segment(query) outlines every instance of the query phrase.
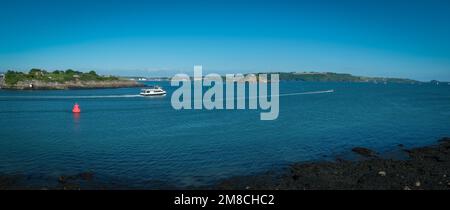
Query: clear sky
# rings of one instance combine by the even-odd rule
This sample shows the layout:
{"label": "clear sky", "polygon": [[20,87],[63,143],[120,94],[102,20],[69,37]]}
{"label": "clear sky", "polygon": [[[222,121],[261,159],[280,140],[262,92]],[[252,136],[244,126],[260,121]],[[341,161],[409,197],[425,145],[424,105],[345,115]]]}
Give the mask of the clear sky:
{"label": "clear sky", "polygon": [[419,1],[385,0],[253,1],[191,1],[97,0],[0,0],[0,71],[9,69],[26,70],[35,67],[51,70],[60,69],[96,70],[104,74],[155,76],[169,76],[179,72],[192,72],[194,65],[201,64],[207,72],[223,73],[228,72],[293,71],[326,71],[352,73],[356,75],[402,77],[423,80],[450,80],[450,0],[423,0]]}

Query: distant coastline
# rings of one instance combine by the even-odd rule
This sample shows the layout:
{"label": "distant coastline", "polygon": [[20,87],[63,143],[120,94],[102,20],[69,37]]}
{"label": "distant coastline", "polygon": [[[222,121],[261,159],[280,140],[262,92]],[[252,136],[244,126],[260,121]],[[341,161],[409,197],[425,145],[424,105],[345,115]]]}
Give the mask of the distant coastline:
{"label": "distant coastline", "polygon": [[423,82],[410,79],[400,78],[378,77],[374,77],[356,76],[349,74],[342,73],[324,72],[277,72],[280,76],[280,80],[289,81],[293,81],[316,82],[345,82],[368,83],[390,83],[413,84],[418,84]]}
{"label": "distant coastline", "polygon": [[[8,71],[4,74],[0,74],[0,89],[21,90],[53,90],[76,89],[120,88],[125,87],[139,87],[146,86],[141,82],[152,81],[170,81],[170,77],[150,77],[128,76],[117,77],[115,76],[99,76],[94,70],[86,73],[73,70],[47,72],[47,71],[39,69],[32,69],[27,73],[16,71]],[[262,73],[252,73],[257,76],[255,81],[249,82],[256,82],[259,78],[259,74],[279,74],[279,81],[286,81],[313,82],[339,82],[362,83],[385,84],[391,83],[398,84],[423,84],[427,83],[437,85],[442,84],[446,84],[450,85],[450,82],[446,82],[434,80],[426,82],[403,78],[376,77],[356,76],[344,73],[322,72],[260,72]],[[267,80],[266,82],[270,81],[270,75]],[[224,80],[226,76],[222,76]],[[195,78],[191,77],[192,81]],[[238,78],[237,82],[241,81]],[[248,81],[243,79],[243,82]]]}
{"label": "distant coastline", "polygon": [[0,89],[21,90],[53,90],[76,89],[87,89],[110,88],[137,87],[145,86],[143,84],[136,81],[112,76],[100,76],[94,70],[86,73],[69,69],[65,71],[57,71],[49,72],[39,69],[32,69],[27,73],[15,71],[8,71],[0,77]]}

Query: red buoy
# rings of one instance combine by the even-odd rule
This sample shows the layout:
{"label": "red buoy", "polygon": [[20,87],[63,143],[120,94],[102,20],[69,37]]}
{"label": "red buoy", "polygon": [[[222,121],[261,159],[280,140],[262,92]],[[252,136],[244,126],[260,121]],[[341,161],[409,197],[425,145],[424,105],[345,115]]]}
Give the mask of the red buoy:
{"label": "red buoy", "polygon": [[72,110],[73,113],[80,113],[81,111],[78,104],[76,102]]}

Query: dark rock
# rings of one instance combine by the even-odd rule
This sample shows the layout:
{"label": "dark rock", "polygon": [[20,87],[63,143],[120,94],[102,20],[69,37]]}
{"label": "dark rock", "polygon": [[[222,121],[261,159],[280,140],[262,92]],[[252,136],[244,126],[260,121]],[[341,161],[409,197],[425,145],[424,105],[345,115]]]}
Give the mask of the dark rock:
{"label": "dark rock", "polygon": [[82,180],[87,181],[91,181],[94,177],[94,173],[92,172],[85,172],[78,174],[78,178],[79,176]]}
{"label": "dark rock", "polygon": [[61,175],[60,177],[59,175],[58,182],[62,184],[63,184],[67,182],[67,177],[63,175]]}
{"label": "dark rock", "polygon": [[450,143],[450,138],[446,137],[444,138],[443,138],[437,141],[440,143]]}
{"label": "dark rock", "polygon": [[79,186],[86,186],[85,184],[90,181],[93,180],[94,176],[94,173],[92,172],[84,172],[74,175],[62,175],[58,177],[58,181],[60,185],[61,188],[65,190],[78,190],[82,188]]}
{"label": "dark rock", "polygon": [[24,178],[22,175],[6,175],[0,174],[0,190],[9,189],[14,189],[18,182]]}
{"label": "dark rock", "polygon": [[376,153],[373,151],[369,149],[361,147],[356,147],[352,149],[352,151],[362,156],[367,157],[376,157]]}
{"label": "dark rock", "polygon": [[[399,190],[446,190],[450,189],[450,183],[448,179],[448,174],[450,174],[450,142],[448,138],[444,138],[438,145],[417,148],[406,150],[411,158],[397,160],[393,159],[373,158],[368,158],[355,161],[339,161],[339,159],[335,162],[319,162],[297,163],[291,165],[278,180],[270,176],[261,176],[259,175],[243,177],[236,177],[224,180],[212,189],[243,189],[247,186],[251,186],[251,190],[272,190],[276,189],[287,190]],[[354,148],[352,151],[366,157],[374,157],[377,153],[365,148]]]}

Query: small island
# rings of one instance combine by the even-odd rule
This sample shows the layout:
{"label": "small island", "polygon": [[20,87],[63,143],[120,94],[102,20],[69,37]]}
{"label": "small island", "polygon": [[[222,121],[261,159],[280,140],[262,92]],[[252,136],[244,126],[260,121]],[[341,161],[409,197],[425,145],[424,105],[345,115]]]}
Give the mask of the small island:
{"label": "small island", "polygon": [[27,73],[9,70],[3,76],[0,81],[0,88],[4,89],[21,90],[52,90],[75,89],[113,88],[132,87],[140,87],[145,85],[135,81],[114,76],[103,76],[99,75],[94,71],[90,71],[86,73],[70,69],[63,71],[57,70],[50,72],[39,69],[32,69]]}

